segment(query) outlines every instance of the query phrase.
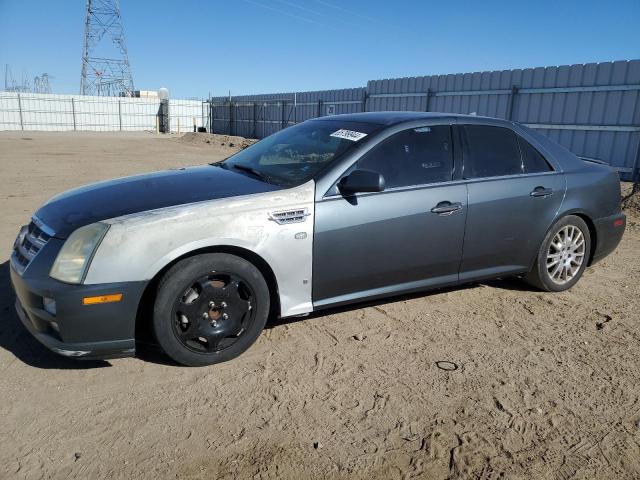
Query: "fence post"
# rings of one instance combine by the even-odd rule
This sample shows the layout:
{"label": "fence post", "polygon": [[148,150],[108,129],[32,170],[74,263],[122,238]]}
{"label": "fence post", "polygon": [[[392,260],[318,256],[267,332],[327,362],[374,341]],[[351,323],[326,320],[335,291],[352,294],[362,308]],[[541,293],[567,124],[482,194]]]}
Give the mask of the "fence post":
{"label": "fence post", "polygon": [[431,98],[433,95],[433,91],[429,88],[428,87],[426,94],[426,106],[425,111],[428,112],[430,111],[431,103]]}
{"label": "fence post", "polygon": [[119,130],[122,131],[122,123],[121,106],[121,100],[118,100],[118,106],[119,124]]}
{"label": "fence post", "polygon": [[362,112],[366,112],[367,110],[367,102],[369,95],[367,91],[365,90],[363,94],[362,103],[362,108],[361,106]]}
{"label": "fence post", "polygon": [[209,119],[210,133],[214,134],[215,111],[215,107],[213,103],[213,101],[210,97],[209,110]]}
{"label": "fence post", "polygon": [[256,139],[257,131],[257,103],[253,102],[252,110],[253,124],[253,130],[252,137]]}
{"label": "fence post", "polygon": [[631,177],[632,182],[640,184],[640,134],[639,132],[638,144],[637,144],[635,160],[632,168]]}
{"label": "fence post", "polygon": [[229,103],[229,135],[233,135],[233,112],[234,114],[233,108],[233,104],[230,98]]}
{"label": "fence post", "polygon": [[322,115],[322,108],[323,102],[320,98],[320,100],[318,100],[318,104],[317,117],[321,117]]}
{"label": "fence post", "polygon": [[285,124],[286,120],[286,115],[285,111],[286,107],[286,102],[284,99],[281,103],[281,129],[282,129],[286,128]]}
{"label": "fence post", "polygon": [[73,129],[75,132],[77,127],[76,124],[76,119],[75,102],[74,98],[71,98],[72,110],[73,128]]}
{"label": "fence post", "polygon": [[21,96],[19,92],[17,95],[17,96],[19,108],[19,114],[21,130],[24,130],[23,115],[21,100]]}
{"label": "fence post", "polygon": [[169,112],[169,99],[165,99],[160,101],[159,109],[158,114],[160,127],[159,129],[161,133],[170,133]]}
{"label": "fence post", "polygon": [[509,101],[507,113],[507,120],[512,120],[515,102],[519,89],[516,85],[512,85],[511,92],[509,99]]}

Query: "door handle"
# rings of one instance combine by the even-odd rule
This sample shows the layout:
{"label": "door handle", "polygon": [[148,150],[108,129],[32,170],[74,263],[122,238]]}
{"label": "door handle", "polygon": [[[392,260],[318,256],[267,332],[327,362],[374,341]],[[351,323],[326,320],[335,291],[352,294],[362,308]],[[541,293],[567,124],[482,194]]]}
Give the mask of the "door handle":
{"label": "door handle", "polygon": [[530,192],[530,196],[537,197],[544,197],[549,196],[553,194],[553,189],[540,186],[536,187],[534,190]]}
{"label": "door handle", "polygon": [[448,201],[441,201],[436,206],[431,209],[431,212],[440,215],[450,215],[456,211],[462,209],[462,203],[458,202],[453,203]]}

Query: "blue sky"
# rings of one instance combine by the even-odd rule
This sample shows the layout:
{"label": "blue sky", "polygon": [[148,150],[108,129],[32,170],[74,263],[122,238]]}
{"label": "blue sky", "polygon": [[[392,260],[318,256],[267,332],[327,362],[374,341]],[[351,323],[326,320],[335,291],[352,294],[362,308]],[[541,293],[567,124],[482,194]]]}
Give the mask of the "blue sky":
{"label": "blue sky", "polygon": [[[486,1],[278,0],[211,0],[153,1],[121,0],[121,8],[135,88],[153,90],[166,85],[174,98],[206,97],[210,91],[214,95],[297,91],[363,86],[371,79],[529,67],[640,58],[640,0],[600,1]],[[45,71],[51,76],[55,93],[78,93],[81,61],[85,2],[81,0],[0,0],[0,63],[2,74],[0,89],[4,88],[4,64],[10,64],[15,77],[28,70],[31,78]]]}

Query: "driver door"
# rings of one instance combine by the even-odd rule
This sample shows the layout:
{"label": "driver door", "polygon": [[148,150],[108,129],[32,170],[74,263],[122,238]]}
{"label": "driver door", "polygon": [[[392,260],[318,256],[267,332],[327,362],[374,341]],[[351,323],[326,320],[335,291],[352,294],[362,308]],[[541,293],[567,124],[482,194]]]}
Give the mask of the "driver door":
{"label": "driver door", "polygon": [[313,307],[342,304],[357,300],[457,283],[467,210],[467,193],[465,184],[452,184],[453,161],[451,132],[449,124],[403,130],[386,139],[363,155],[352,168],[372,170],[384,175],[386,186],[382,192],[364,193],[344,196],[332,190],[315,206],[315,221],[313,267]]}

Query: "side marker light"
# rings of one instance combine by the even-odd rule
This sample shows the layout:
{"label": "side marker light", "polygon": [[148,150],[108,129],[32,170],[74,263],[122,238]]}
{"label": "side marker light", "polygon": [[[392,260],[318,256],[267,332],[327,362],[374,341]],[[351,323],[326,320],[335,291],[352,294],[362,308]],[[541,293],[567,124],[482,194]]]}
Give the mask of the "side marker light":
{"label": "side marker light", "polygon": [[99,296],[85,297],[83,299],[83,305],[89,305],[118,302],[121,301],[123,297],[123,293],[118,293],[116,294],[111,294]]}

